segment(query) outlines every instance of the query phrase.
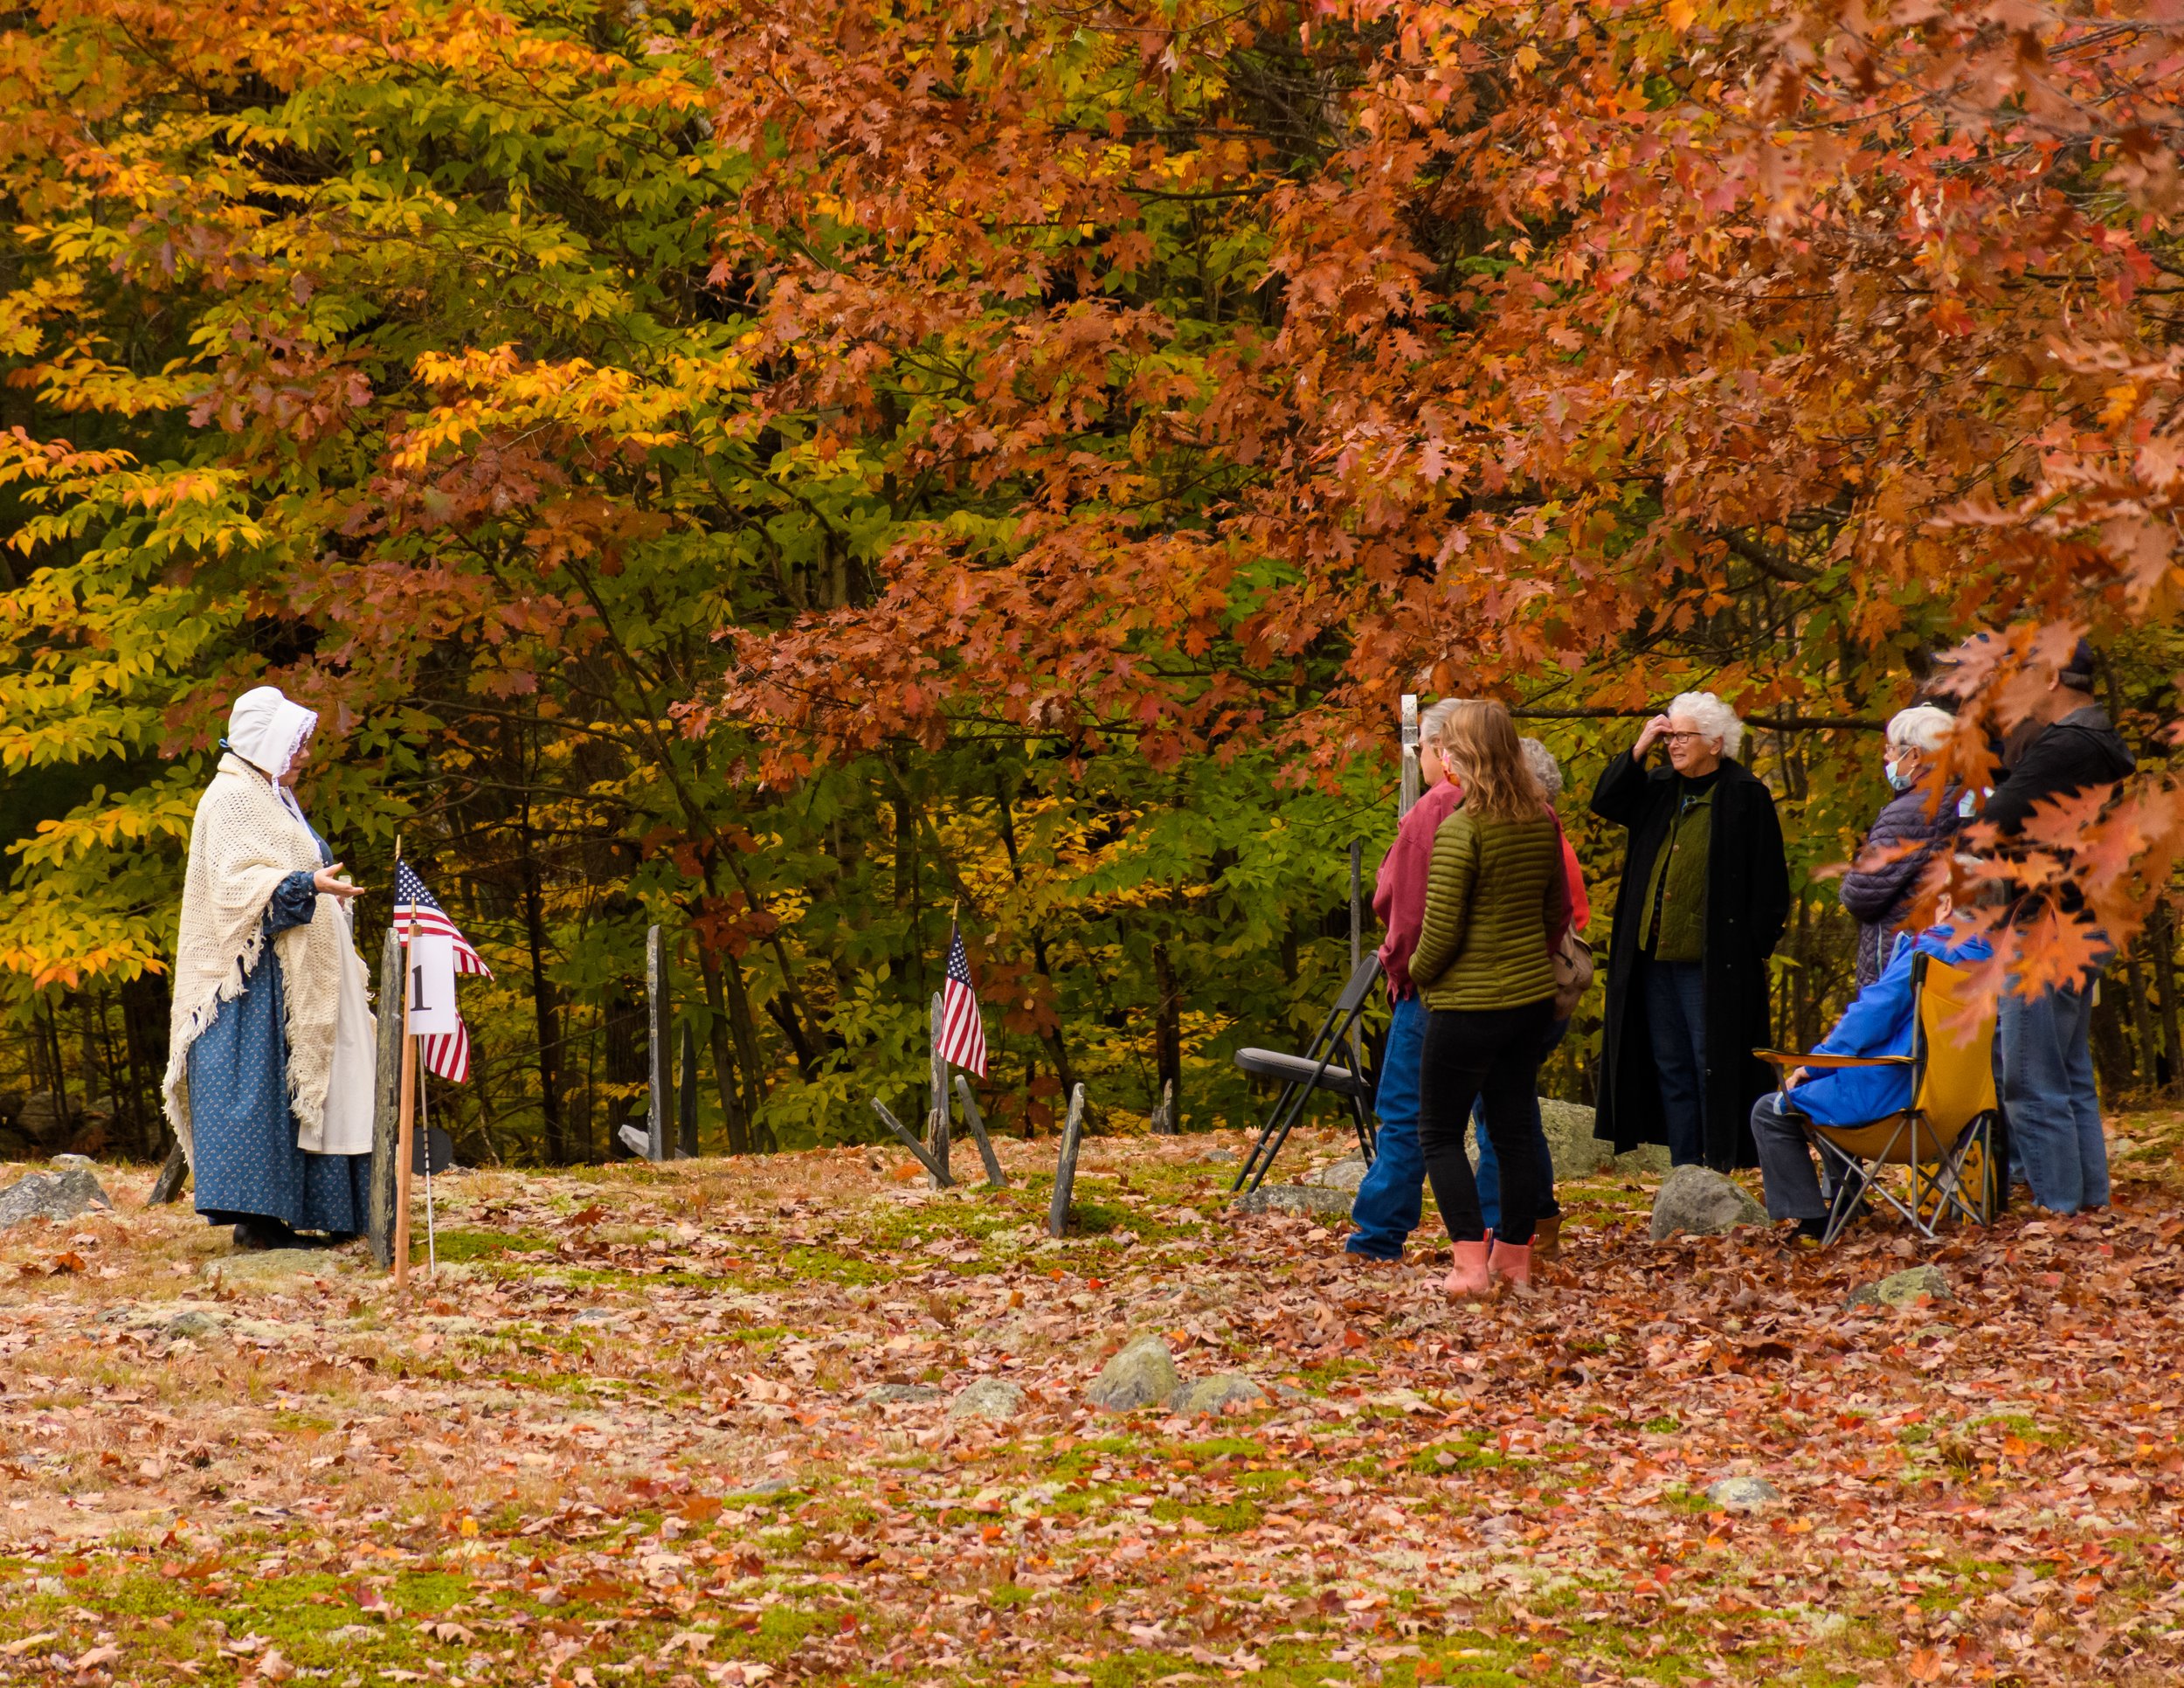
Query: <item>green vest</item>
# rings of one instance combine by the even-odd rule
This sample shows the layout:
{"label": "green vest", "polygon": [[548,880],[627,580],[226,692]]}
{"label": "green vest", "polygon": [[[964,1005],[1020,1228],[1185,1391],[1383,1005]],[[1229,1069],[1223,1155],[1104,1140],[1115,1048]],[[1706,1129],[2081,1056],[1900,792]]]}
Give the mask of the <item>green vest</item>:
{"label": "green vest", "polygon": [[1642,907],[1640,949],[1663,962],[1696,962],[1704,959],[1708,865],[1713,798],[1718,781],[1696,792],[1684,781],[1668,835],[1654,860]]}

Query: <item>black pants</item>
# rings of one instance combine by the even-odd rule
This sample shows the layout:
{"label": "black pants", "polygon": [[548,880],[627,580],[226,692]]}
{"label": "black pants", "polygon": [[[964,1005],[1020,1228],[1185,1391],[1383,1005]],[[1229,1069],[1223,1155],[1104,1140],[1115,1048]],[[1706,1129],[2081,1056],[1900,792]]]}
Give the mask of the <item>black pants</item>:
{"label": "black pants", "polygon": [[1499,1164],[1502,1224],[1496,1236],[1514,1245],[1529,1244],[1552,1180],[1531,1116],[1543,1044],[1553,1016],[1552,998],[1517,1007],[1484,1012],[1434,1011],[1428,1017],[1421,1062],[1420,1134],[1424,1163],[1444,1223],[1453,1242],[1479,1241],[1485,1233],[1474,1175],[1465,1149],[1466,1131],[1476,1103],[1482,1099],[1485,1124]]}

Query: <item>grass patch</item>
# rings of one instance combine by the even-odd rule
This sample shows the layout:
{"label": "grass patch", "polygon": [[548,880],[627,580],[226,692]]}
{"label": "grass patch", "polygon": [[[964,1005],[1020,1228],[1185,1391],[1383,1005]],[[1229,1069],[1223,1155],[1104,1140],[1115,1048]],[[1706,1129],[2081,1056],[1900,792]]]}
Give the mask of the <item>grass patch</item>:
{"label": "grass patch", "polygon": [[465,1263],[497,1259],[507,1255],[550,1251],[555,1246],[550,1239],[528,1233],[508,1233],[484,1229],[451,1228],[437,1232],[436,1248],[439,1259],[447,1263]]}
{"label": "grass patch", "polygon": [[1255,1527],[1263,1517],[1259,1506],[1249,1499],[1241,1498],[1227,1503],[1186,1503],[1170,1499],[1156,1503],[1150,1512],[1156,1520],[1171,1523],[1192,1519],[1220,1534],[1235,1533]]}

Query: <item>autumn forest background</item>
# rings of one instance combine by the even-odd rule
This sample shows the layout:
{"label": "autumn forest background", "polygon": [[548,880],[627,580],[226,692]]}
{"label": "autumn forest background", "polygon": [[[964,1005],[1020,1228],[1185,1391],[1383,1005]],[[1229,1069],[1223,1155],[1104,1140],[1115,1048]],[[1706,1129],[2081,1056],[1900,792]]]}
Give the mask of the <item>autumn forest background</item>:
{"label": "autumn forest background", "polygon": [[[598,1159],[643,1103],[644,930],[667,930],[702,1059],[701,1135],[708,1150],[789,1147],[870,1136],[869,1096],[916,1108],[929,996],[958,908],[989,1010],[988,1117],[1036,1130],[1081,1080],[1107,1127],[1132,1130],[1171,1080],[1188,1124],[1250,1116],[1234,1048],[1302,1035],[1347,969],[1351,841],[1371,869],[1394,829],[1399,695],[1499,695],[1562,758],[1603,938],[1620,840],[1584,817],[1591,781],[1662,697],[1707,686],[1753,722],[1746,757],[1781,799],[1800,900],[1776,967],[1785,1037],[1817,1036],[1843,1000],[1853,944],[1830,878],[1882,800],[1877,730],[1922,685],[1960,695],[1966,774],[2083,629],[2110,654],[2104,686],[2143,769],[2119,810],[2072,818],[2073,866],[2125,952],[2095,1023],[2111,1096],[2184,1082],[2170,871],[2184,242],[2177,227],[2184,15],[2156,3],[1379,4],[1377,0],[898,0],[895,4],[49,0],[0,17],[0,1155],[75,1145],[156,1158],[169,951],[188,820],[232,698],[269,680],[322,712],[304,803],[361,882],[363,952],[377,961],[396,838],[495,969],[464,988],[477,1067],[438,1103],[472,1162]],[[1588,1100],[1595,1002],[1546,1082]],[[2049,921],[2026,953],[2069,958],[2073,935]]]}

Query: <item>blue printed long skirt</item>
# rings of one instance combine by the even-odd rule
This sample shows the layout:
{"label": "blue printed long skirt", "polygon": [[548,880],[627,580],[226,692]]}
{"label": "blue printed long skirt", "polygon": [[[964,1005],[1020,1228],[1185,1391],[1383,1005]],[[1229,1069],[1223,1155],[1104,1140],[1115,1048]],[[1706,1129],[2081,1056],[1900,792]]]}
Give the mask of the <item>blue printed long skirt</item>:
{"label": "blue printed long skirt", "polygon": [[311,920],[316,905],[311,874],[300,871],[284,879],[270,901],[264,921],[267,941],[241,995],[221,1006],[217,1017],[190,1048],[187,1067],[193,1139],[192,1168],[196,1210],[216,1226],[256,1218],[281,1221],[294,1229],[341,1235],[361,1233],[367,1226],[370,1155],[309,1155],[297,1147],[298,1127],[287,1101],[285,1005],[281,974],[269,940],[276,934]]}

